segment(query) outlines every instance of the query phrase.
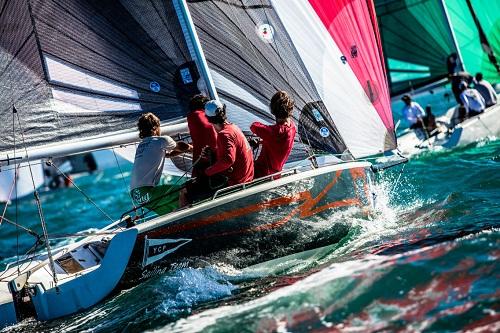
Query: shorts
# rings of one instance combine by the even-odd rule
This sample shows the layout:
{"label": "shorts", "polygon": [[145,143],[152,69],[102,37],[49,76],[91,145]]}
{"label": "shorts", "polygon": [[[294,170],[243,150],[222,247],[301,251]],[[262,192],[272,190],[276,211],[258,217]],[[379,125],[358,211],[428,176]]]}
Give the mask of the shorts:
{"label": "shorts", "polygon": [[177,177],[177,181],[167,183],[155,186],[145,186],[134,189],[130,192],[133,201],[136,206],[142,206],[154,212],[159,215],[165,215],[179,208],[179,192],[184,186],[185,180]]}

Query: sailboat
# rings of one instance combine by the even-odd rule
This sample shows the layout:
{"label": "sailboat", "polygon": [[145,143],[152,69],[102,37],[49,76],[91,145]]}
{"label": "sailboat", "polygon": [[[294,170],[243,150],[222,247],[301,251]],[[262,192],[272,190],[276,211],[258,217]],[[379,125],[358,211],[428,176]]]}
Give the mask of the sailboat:
{"label": "sailboat", "polygon": [[172,134],[185,132],[185,104],[189,97],[202,90],[227,105],[229,120],[245,129],[254,121],[270,122],[272,118],[267,106],[270,97],[280,88],[293,96],[296,106],[294,118],[299,128],[296,147],[304,148],[304,158],[275,175],[218,190],[212,197],[166,215],[156,216],[137,206],[124,213],[120,219],[72,244],[52,249],[49,240],[50,222],[40,216],[43,232],[36,241],[45,245],[46,252],[11,262],[0,275],[0,326],[10,325],[28,317],[49,320],[87,309],[115,292],[172,269],[189,265],[225,262],[241,267],[332,243],[338,240],[343,225],[328,222],[332,214],[352,208],[363,214],[374,207],[373,185],[374,171],[397,164],[375,165],[364,158],[395,149],[396,143],[389,94],[373,2],[362,0],[265,0],[261,1],[233,0],[110,1],[86,0],[62,2],[31,0],[5,3],[0,20],[10,20],[14,12],[20,23],[12,34],[23,38],[9,39],[7,72],[21,76],[26,88],[21,92],[15,91],[15,119],[30,126],[15,154],[5,152],[14,142],[6,123],[2,121],[2,162],[12,164],[136,142],[135,121],[143,111],[154,111],[164,123],[163,133]]}
{"label": "sailboat", "polygon": [[[400,0],[376,0],[376,6],[385,58],[388,65],[388,75],[391,94],[395,106],[403,94],[408,93],[412,94],[414,100],[434,96],[431,103],[434,111],[441,109],[442,115],[436,119],[439,125],[437,130],[433,133],[409,130],[401,132],[398,141],[399,152],[408,156],[432,149],[452,148],[469,144],[485,138],[499,138],[500,128],[497,120],[500,115],[500,109],[498,105],[488,108],[485,113],[467,120],[459,125],[454,97],[449,87],[448,73],[466,70],[471,73],[482,72],[487,80],[494,84],[500,82],[500,70],[496,58],[500,53],[498,30],[498,23],[500,19],[497,2],[478,0],[453,1],[443,0],[404,1]],[[456,61],[451,63],[446,60],[455,55]],[[403,27],[401,21],[408,22]]]}

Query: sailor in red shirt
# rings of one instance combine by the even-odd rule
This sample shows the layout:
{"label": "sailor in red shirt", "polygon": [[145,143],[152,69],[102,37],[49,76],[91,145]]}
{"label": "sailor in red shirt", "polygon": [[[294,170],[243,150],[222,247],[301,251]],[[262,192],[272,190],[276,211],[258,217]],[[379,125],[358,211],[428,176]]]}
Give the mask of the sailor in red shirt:
{"label": "sailor in red shirt", "polygon": [[[209,122],[212,123],[217,133],[217,137],[216,160],[215,164],[205,170],[206,176],[213,176],[217,174],[221,174],[227,177],[227,185],[233,185],[253,181],[254,171],[253,154],[246,138],[238,126],[232,124],[227,121],[226,112],[226,106],[215,100],[206,103],[205,108],[205,113]],[[205,156],[208,149],[204,149]]]}
{"label": "sailor in red shirt", "polygon": [[199,94],[191,98],[189,105],[189,112],[187,116],[187,121],[190,134],[192,140],[193,154],[193,163],[198,162],[193,168],[192,176],[195,177],[203,174],[205,169],[209,166],[208,161],[198,160],[204,147],[209,146],[214,151],[216,150],[217,140],[217,134],[211,123],[209,123],[205,115],[205,105],[209,100],[206,96]]}
{"label": "sailor in red shirt", "polygon": [[296,132],[296,127],[291,117],[294,106],[294,102],[290,96],[284,91],[279,91],[272,97],[270,105],[271,113],[276,117],[276,124],[272,125],[265,125],[259,122],[254,122],[249,129],[256,135],[262,139],[262,149],[258,158],[255,163],[255,178],[259,178],[268,175],[281,171],[292,149]]}

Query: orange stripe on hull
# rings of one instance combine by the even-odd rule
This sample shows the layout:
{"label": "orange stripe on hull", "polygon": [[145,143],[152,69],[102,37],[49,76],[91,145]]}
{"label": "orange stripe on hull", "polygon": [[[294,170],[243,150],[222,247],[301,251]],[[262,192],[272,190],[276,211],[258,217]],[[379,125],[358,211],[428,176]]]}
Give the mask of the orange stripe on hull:
{"label": "orange stripe on hull", "polygon": [[[343,171],[339,170],[323,190],[314,198],[309,191],[305,191],[289,196],[281,197],[217,214],[207,218],[187,222],[179,225],[169,226],[156,232],[154,231],[150,234],[172,234],[187,231],[241,217],[275,207],[303,202],[302,204],[291,211],[290,214],[279,220],[271,223],[254,227],[207,235],[201,238],[205,239],[214,237],[275,229],[280,227],[290,221],[294,216],[298,214],[300,218],[306,218],[319,213],[328,209],[352,206],[363,206],[362,202],[358,197],[339,200],[319,207],[315,207],[337,183]],[[363,168],[349,169],[352,179],[361,178],[367,181]]]}

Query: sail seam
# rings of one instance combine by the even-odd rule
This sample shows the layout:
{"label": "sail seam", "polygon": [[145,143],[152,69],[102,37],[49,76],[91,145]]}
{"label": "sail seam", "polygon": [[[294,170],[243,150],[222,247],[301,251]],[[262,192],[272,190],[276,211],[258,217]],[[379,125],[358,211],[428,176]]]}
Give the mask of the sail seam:
{"label": "sail seam", "polygon": [[44,73],[45,79],[47,82],[48,80],[48,74],[47,69],[45,65],[45,63],[43,59],[43,54],[41,45],[38,33],[36,26],[36,23],[34,18],[31,4],[31,0],[25,0],[27,1],[28,9],[30,17],[32,24],[34,34],[40,59],[41,66]]}

